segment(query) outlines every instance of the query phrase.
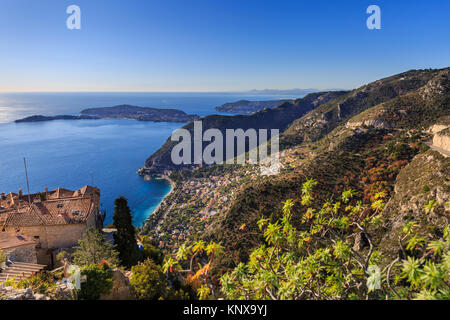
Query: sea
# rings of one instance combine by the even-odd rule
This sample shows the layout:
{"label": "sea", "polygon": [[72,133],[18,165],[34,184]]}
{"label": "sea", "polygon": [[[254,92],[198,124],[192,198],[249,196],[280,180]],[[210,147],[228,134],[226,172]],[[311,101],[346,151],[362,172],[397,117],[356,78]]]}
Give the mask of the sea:
{"label": "sea", "polygon": [[126,197],[132,213],[133,224],[138,227],[148,218],[170,190],[170,184],[164,180],[146,181],[135,172],[144,165],[146,159],[164,143],[174,130],[184,125],[183,123],[145,122],[130,120],[105,119],[97,120],[64,120],[28,123],[14,123],[14,120],[33,115],[78,115],[84,108],[105,107],[126,104],[147,107],[180,109],[188,113],[203,116],[214,114],[225,114],[213,110],[218,105],[243,99],[256,101],[282,99],[295,97],[267,95],[251,95],[243,93],[93,93],[0,93],[0,192],[16,192],[20,189],[27,193],[27,185],[24,166],[24,157],[26,160],[30,193],[42,192],[47,188],[51,190],[59,187],[74,190],[86,185],[92,185],[100,188],[102,209],[106,212],[105,226],[112,223],[115,199],[121,196]]}

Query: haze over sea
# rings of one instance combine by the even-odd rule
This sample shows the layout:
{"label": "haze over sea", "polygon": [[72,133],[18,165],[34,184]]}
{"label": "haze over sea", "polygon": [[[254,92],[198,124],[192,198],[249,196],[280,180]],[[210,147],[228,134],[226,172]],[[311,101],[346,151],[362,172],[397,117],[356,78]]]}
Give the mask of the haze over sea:
{"label": "haze over sea", "polygon": [[76,189],[87,184],[96,186],[101,189],[101,203],[107,214],[105,225],[111,224],[115,198],[125,196],[133,213],[133,224],[140,227],[170,190],[169,182],[162,180],[145,181],[135,173],[144,163],[146,159],[161,146],[174,130],[185,124],[178,123],[166,123],[142,122],[131,120],[66,120],[30,123],[13,123],[14,120],[33,115],[77,115],[82,109],[94,107],[105,107],[123,104],[161,108],[174,108],[197,115],[219,114],[213,107],[226,103],[243,99],[252,100],[270,100],[290,97],[281,96],[253,95],[234,93],[0,93],[0,192],[17,192],[22,188],[26,193],[26,182],[23,163],[23,157],[27,159],[30,188],[32,193],[60,187],[70,189]]}

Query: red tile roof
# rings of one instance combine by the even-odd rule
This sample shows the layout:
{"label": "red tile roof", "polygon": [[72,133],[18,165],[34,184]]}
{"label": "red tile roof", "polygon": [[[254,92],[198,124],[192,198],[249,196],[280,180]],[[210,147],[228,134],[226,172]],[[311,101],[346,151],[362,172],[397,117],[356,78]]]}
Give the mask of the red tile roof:
{"label": "red tile roof", "polygon": [[0,224],[5,227],[12,226],[60,225],[82,223],[86,221],[90,214],[97,212],[100,195],[100,190],[91,186],[87,186],[75,191],[59,188],[53,191],[47,192],[47,201],[41,201],[40,194],[36,194],[30,195],[31,201],[31,205],[28,201],[28,195],[11,197],[0,200]]}
{"label": "red tile roof", "polygon": [[0,232],[0,248],[1,250],[8,249],[21,246],[33,244],[36,244],[36,242],[33,238],[13,232]]}

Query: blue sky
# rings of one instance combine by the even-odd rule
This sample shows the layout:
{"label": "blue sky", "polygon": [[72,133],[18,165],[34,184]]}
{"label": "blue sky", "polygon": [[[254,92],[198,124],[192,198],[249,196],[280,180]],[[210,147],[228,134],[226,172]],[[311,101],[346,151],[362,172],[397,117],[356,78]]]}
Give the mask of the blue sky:
{"label": "blue sky", "polygon": [[[442,0],[391,0],[385,1],[345,0],[339,1],[237,0],[167,0],[161,1],[139,0],[1,0],[0,5],[0,91],[227,91],[272,88],[276,89],[299,88],[353,88],[377,79],[414,68],[438,68],[450,66],[450,2]],[[66,9],[71,3],[81,7],[81,30],[67,30],[66,25]],[[371,3],[381,7],[381,30],[368,30],[366,26],[366,9]]]}

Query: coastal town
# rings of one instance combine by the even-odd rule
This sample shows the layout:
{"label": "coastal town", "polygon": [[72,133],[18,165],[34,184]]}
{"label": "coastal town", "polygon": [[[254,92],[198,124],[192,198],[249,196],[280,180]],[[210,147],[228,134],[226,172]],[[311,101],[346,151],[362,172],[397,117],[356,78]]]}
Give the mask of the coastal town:
{"label": "coastal town", "polygon": [[167,171],[164,178],[170,180],[173,186],[172,192],[166,196],[160,205],[147,220],[142,229],[143,234],[152,229],[149,234],[158,241],[159,248],[177,248],[180,244],[189,239],[194,239],[208,231],[227,209],[242,185],[260,177],[260,165],[223,165],[219,172],[212,172],[210,167],[200,167],[193,171],[193,176],[178,180]]}

